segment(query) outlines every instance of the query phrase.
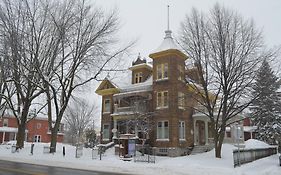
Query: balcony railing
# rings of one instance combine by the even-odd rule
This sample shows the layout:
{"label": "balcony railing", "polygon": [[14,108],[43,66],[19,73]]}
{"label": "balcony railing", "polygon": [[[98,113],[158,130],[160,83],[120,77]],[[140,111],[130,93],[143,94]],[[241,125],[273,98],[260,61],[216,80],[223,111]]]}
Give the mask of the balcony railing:
{"label": "balcony railing", "polygon": [[142,105],[131,106],[123,107],[119,107],[116,105],[114,105],[114,113],[144,113],[146,111],[146,107]]}

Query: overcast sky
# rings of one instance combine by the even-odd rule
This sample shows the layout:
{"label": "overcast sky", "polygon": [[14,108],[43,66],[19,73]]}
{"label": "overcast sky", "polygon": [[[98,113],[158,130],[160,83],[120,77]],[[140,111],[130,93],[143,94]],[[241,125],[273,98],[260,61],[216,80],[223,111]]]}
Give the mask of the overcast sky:
{"label": "overcast sky", "polygon": [[179,32],[180,23],[191,10],[194,7],[203,12],[208,12],[213,7],[216,2],[218,2],[228,8],[232,8],[247,19],[253,18],[258,28],[263,30],[266,43],[270,47],[281,44],[281,0],[95,0],[96,4],[102,6],[105,10],[107,9],[118,8],[121,22],[121,29],[120,34],[123,40],[127,40],[138,39],[137,45],[132,52],[132,57],[137,57],[139,51],[143,57],[148,57],[149,53],[158,47],[162,41],[164,36],[164,32],[167,27],[167,5],[170,4],[170,26],[174,36]]}

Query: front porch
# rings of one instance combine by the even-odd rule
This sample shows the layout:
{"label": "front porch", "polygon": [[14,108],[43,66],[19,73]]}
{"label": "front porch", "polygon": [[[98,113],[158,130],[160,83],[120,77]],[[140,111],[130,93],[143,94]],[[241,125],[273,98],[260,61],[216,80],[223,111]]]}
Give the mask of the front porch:
{"label": "front porch", "polygon": [[[18,132],[18,128],[10,127],[0,127],[0,143],[4,143],[10,141],[16,140],[17,134]],[[27,140],[27,136],[28,130],[25,130],[25,141]]]}
{"label": "front porch", "polygon": [[209,128],[210,128],[209,119],[208,117],[202,114],[197,113],[193,115],[193,121],[194,135],[193,133],[194,139],[194,146],[199,146],[208,145],[214,142],[213,141],[212,135]]}

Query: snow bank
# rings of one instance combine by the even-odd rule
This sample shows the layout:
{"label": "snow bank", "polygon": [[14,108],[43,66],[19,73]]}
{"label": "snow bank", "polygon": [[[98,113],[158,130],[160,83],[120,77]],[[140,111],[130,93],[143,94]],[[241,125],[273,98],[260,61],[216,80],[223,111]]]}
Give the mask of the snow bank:
{"label": "snow bank", "polygon": [[[50,145],[45,143],[35,143],[33,156],[30,153],[31,143],[26,143],[23,149],[16,153],[11,153],[11,149],[6,149],[11,147],[11,145],[0,145],[0,159],[45,165],[63,167],[91,170],[113,172],[118,173],[138,174],[153,175],[157,174],[162,175],[223,175],[280,175],[280,168],[278,164],[278,156],[274,155],[242,166],[237,168],[233,168],[233,159],[232,151],[237,148],[230,144],[224,144],[222,148],[222,159],[215,158],[215,154],[214,150],[201,154],[178,157],[174,158],[166,157],[156,157],[156,163],[154,164],[129,162],[121,161],[118,156],[114,155],[114,148],[108,149],[102,157],[102,160],[96,159],[92,159],[92,150],[88,148],[83,148],[83,156],[80,158],[75,158],[75,147],[70,145],[62,144],[58,143],[57,148],[57,152],[54,154],[43,154],[43,147]],[[246,142],[246,148],[253,148],[259,146],[265,146],[265,144],[255,140],[250,140]],[[64,145],[66,149],[66,156],[63,158],[62,149]]]}
{"label": "snow bank", "polygon": [[258,140],[252,139],[248,139],[250,140],[245,141],[245,148],[249,149],[252,148],[267,148],[272,147],[272,146],[264,142]]}

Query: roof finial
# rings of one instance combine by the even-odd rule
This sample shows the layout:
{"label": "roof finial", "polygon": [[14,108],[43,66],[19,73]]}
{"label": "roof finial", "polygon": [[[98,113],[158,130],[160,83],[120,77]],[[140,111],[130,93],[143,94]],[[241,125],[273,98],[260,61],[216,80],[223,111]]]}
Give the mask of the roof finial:
{"label": "roof finial", "polygon": [[167,5],[167,13],[168,11],[167,16],[167,30],[165,32],[165,37],[163,38],[172,38],[171,33],[173,32],[170,30],[169,21],[170,23],[169,18],[169,5]]}
{"label": "roof finial", "polygon": [[167,13],[168,11],[167,16],[167,30],[169,30],[169,5],[167,5]]}

